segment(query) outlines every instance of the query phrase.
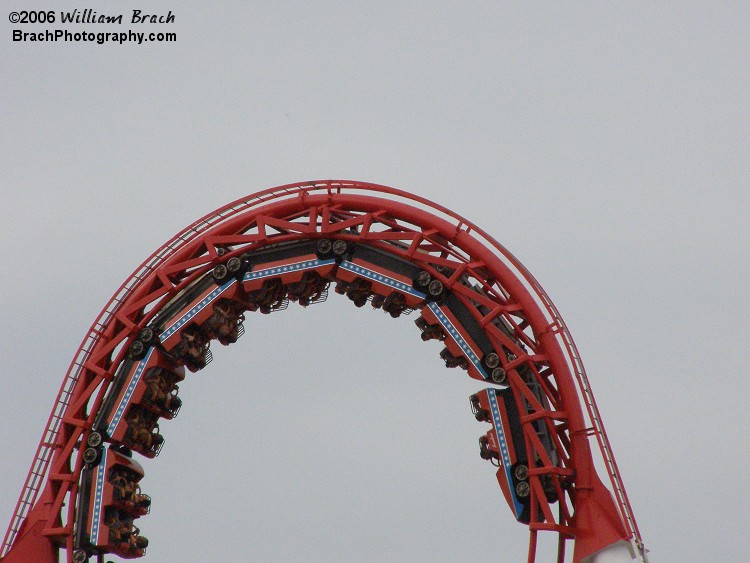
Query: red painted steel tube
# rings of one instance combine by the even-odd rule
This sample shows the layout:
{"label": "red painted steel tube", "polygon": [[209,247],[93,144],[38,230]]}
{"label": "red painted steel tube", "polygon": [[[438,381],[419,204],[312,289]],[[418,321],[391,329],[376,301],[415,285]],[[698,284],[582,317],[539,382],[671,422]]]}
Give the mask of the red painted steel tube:
{"label": "red painted steel tube", "polygon": [[[130,316],[137,313],[144,304],[175,289],[168,285],[158,291],[154,289],[169,282],[169,272],[178,272],[186,264],[208,268],[217,257],[208,241],[244,232],[249,224],[263,217],[315,216],[317,209],[336,207],[344,212],[386,214],[432,235],[439,235],[475,262],[480,262],[521,307],[543,353],[555,376],[569,433],[571,464],[575,470],[574,514],[576,540],[574,558],[578,561],[617,541],[635,536],[636,544],[642,546],[635,521],[575,345],[554,305],[536,280],[511,253],[481,229],[451,211],[426,199],[387,186],[347,181],[326,181],[293,184],[269,189],[231,203],[194,222],[151,255],[118,290],[97,318],[77,353],[63,383],[3,543],[2,562],[20,561],[18,553],[49,553],[64,545],[71,561],[72,521],[75,514],[75,493],[81,469],[81,458],[70,468],[70,457],[77,438],[89,428],[106,390],[106,383],[100,389],[87,420],[81,419],[84,407],[96,387],[96,377],[107,379],[106,366],[101,366],[122,336],[137,328]],[[579,398],[583,398],[620,505],[616,506],[594,471],[588,439],[589,432]],[[531,527],[529,561],[534,559],[536,530],[553,527],[534,523]],[[68,526],[60,528],[58,512],[68,494]],[[293,234],[290,238],[306,238],[312,231]],[[196,259],[204,246],[211,248],[209,254]],[[47,484],[41,501],[38,497],[43,481]]]}

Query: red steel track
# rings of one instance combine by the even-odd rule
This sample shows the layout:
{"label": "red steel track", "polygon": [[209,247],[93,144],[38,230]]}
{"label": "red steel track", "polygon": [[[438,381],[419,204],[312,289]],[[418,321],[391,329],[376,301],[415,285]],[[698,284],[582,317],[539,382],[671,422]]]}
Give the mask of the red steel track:
{"label": "red steel track", "polygon": [[[292,184],[262,191],[224,206],[193,223],[158,249],[123,283],[98,316],[80,346],[63,381],[3,542],[0,559],[3,563],[56,562],[61,548],[66,550],[68,562],[85,561],[96,553],[76,545],[77,520],[82,489],[81,478],[86,463],[82,454],[108,392],[136,337],[175,297],[229,258],[290,241],[330,239],[375,248],[419,266],[467,305],[496,350],[506,350],[501,363],[507,374],[507,384],[518,402],[528,406],[520,418],[526,449],[537,461],[528,471],[530,501],[528,562],[534,561],[539,530],[559,534],[558,562],[564,560],[566,543],[573,540],[575,561],[585,560],[603,549],[622,541],[632,545],[641,561],[646,561],[645,549],[584,368],[574,342],[559,312],[536,280],[513,255],[484,231],[451,211],[425,199],[394,188],[355,181],[318,181]],[[601,483],[594,469],[589,438],[593,436],[602,455],[612,493]],[[518,375],[522,370],[545,395],[541,398],[529,391],[529,380]],[[551,448],[539,442],[540,425],[550,435]],[[512,337],[498,328],[500,324],[511,328]],[[466,279],[482,293],[468,289]]]}

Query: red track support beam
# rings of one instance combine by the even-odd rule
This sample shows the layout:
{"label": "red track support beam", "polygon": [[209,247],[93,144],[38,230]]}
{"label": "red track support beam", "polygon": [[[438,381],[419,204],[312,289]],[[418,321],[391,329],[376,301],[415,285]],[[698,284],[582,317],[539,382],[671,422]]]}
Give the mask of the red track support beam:
{"label": "red track support beam", "polygon": [[[478,302],[476,320],[497,348],[513,351],[505,368],[517,402],[532,410],[521,418],[527,449],[539,453],[540,465],[530,469],[531,518],[528,561],[535,561],[538,530],[550,530],[559,533],[558,560],[564,559],[566,540],[575,537],[574,560],[578,562],[619,541],[633,541],[645,562],[645,551],[583,367],[572,339],[551,300],[520,262],[484,231],[449,210],[427,200],[396,189],[361,182],[325,181],[287,185],[266,190],[232,203],[196,221],[156,251],[121,286],[97,318],[80,347],[66,375],[0,551],[2,563],[55,562],[60,547],[67,548],[67,561],[72,562],[73,532],[81,471],[80,440],[87,438],[114,374],[127,353],[127,345],[169,300],[220,262],[225,247],[236,247],[229,255],[253,250],[266,244],[330,236],[384,250],[429,270],[464,303]],[[589,435],[595,435],[616,495],[613,499],[594,471]],[[560,459],[553,463],[533,429],[535,422],[549,428]],[[561,507],[556,521],[542,488],[542,478],[553,479]],[[547,398],[543,405],[515,371],[526,365]],[[478,281],[482,294],[461,283],[466,275]],[[515,333],[512,337],[497,328],[494,322],[504,319]],[[452,269],[449,277],[441,276],[443,266]],[[66,505],[67,519],[60,513]]]}

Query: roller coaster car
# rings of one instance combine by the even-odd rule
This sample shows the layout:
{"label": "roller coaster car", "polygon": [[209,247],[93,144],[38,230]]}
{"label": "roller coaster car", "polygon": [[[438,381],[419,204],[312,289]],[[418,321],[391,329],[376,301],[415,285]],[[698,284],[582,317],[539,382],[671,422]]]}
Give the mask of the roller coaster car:
{"label": "roller coaster car", "polygon": [[148,541],[133,524],[135,519],[148,513],[151,501],[149,496],[141,494],[138,483],[144,475],[141,465],[131,458],[110,448],[105,450],[98,465],[87,471],[83,483],[87,485],[81,491],[81,516],[85,515],[85,521],[79,520],[78,547],[84,548],[83,552],[112,553],[127,559],[144,556]]}
{"label": "roller coaster car", "polygon": [[[265,283],[271,280],[279,280],[281,286],[301,283],[307,273],[314,272],[323,278],[332,279],[332,272],[336,265],[336,260],[332,253],[327,257],[319,252],[318,247],[324,241],[333,246],[337,245],[326,239],[279,244],[256,250],[245,255],[250,268],[242,278],[242,284],[244,291],[250,293],[266,290],[270,287],[279,285]],[[266,299],[256,295],[253,300]],[[257,307],[264,306],[258,303]],[[283,298],[286,297],[286,289]]]}
{"label": "roller coaster car", "polygon": [[[467,370],[470,377],[483,381],[491,380],[497,383],[504,383],[505,375],[501,368],[497,370],[490,369],[486,360],[495,351],[476,320],[456,296],[448,293],[442,303],[430,302],[422,308],[421,317],[415,322],[421,331],[423,340],[437,339],[443,342],[445,346],[440,355],[448,367],[460,367]],[[497,375],[502,377],[497,380],[493,379]],[[495,367],[499,367],[499,358]]]}
{"label": "roller coaster car", "polygon": [[118,443],[123,440],[128,430],[128,421],[131,407],[135,406],[134,412],[143,412],[154,418],[162,417],[169,420],[178,414],[182,402],[178,395],[178,383],[184,379],[185,373],[184,367],[176,365],[171,357],[158,348],[154,348],[147,357],[138,362],[125,362],[116,375],[111,391],[107,396],[93,427],[98,431],[91,434],[98,437],[96,446],[100,445],[102,438],[108,436],[110,441]]}
{"label": "roller coaster car", "polygon": [[518,521],[529,524],[530,514],[530,487],[528,479],[528,461],[523,432],[514,396],[510,389],[486,389],[470,397],[472,410],[478,420],[484,420],[492,423],[492,428],[479,439],[480,455],[483,459],[489,460],[499,468],[496,474],[498,482],[508,504]]}
{"label": "roller coaster car", "polygon": [[[428,297],[430,284],[433,280],[429,280],[426,287],[420,286],[418,279],[424,280],[430,275],[414,264],[378,248],[358,244],[353,247],[351,258],[341,262],[336,274],[339,281],[336,292],[346,294],[358,306],[362,306],[372,294],[373,307],[381,308],[395,318],[408,311],[421,306]],[[442,295],[444,291],[441,281],[435,280],[431,288]]]}
{"label": "roller coaster car", "polygon": [[[196,282],[173,299],[155,319],[152,324],[159,327],[159,340],[164,350],[170,351],[185,342],[183,335],[185,327],[189,325],[200,327],[207,326],[208,321],[216,316],[216,304],[241,301],[242,295],[242,288],[236,277],[232,277],[229,281],[217,286],[210,273]],[[210,339],[211,334],[206,334]]]}

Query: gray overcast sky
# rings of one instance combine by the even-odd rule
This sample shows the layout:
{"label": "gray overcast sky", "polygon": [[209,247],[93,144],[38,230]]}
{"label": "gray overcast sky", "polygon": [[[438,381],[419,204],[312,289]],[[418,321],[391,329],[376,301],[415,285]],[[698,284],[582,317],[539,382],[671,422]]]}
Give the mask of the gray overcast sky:
{"label": "gray overcast sky", "polygon": [[[14,26],[0,13],[0,112],[1,287],[0,412],[5,424],[0,461],[0,518],[8,521],[60,382],[79,343],[102,306],[138,263],[181,228],[220,205],[263,188],[306,179],[347,178],[387,184],[420,194],[455,210],[490,232],[521,259],[553,297],[578,343],[653,562],[743,561],[750,550],[747,522],[748,410],[748,237],[750,5],[742,2],[492,3],[425,2],[357,3],[153,2],[95,2],[99,13],[174,12],[176,23],[144,29],[177,32],[175,44],[13,43],[12,30],[40,31],[44,26]],[[248,334],[233,348],[214,347],[214,364],[185,381],[181,416],[161,426],[167,440],[162,455],[146,465],[145,491],[153,496],[153,511],[140,525],[150,542],[148,561],[519,561],[524,559],[528,533],[509,514],[489,465],[477,456],[476,437],[483,431],[470,414],[467,397],[482,385],[440,365],[437,345],[423,344],[410,320],[395,321],[377,311],[359,311],[334,294],[326,304],[248,320]],[[83,9],[90,5],[41,1],[3,3],[11,9]]]}

